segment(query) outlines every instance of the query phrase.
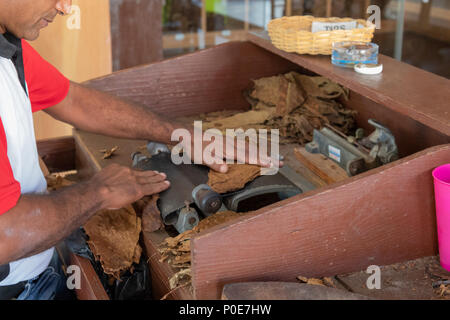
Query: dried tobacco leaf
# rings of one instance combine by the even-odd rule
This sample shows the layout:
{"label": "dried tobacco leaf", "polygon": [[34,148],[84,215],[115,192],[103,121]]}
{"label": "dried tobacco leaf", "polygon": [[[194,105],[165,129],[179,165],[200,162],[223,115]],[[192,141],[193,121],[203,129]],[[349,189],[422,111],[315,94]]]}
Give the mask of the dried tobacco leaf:
{"label": "dried tobacco leaf", "polygon": [[84,228],[89,238],[88,244],[96,259],[100,261],[105,273],[111,275],[117,279],[120,279],[120,274],[130,268],[134,262],[139,262],[142,250],[138,243],[141,227],[141,219],[137,217],[132,207],[115,210],[102,210],[94,216],[85,224]]}
{"label": "dried tobacco leaf", "polygon": [[313,129],[320,129],[325,125],[331,125],[348,136],[355,129],[356,123],[355,119],[356,111],[344,108],[337,99],[348,99],[349,90],[326,78],[303,75],[296,72],[290,72],[281,75],[254,80],[254,89],[244,92],[244,96],[251,105],[251,110],[239,113],[232,112],[232,116],[226,116],[217,112],[199,117],[205,121],[204,129],[217,128],[224,132],[226,128],[233,129],[241,128],[245,130],[250,128],[257,129],[280,129],[280,143],[297,143],[304,144],[312,140]]}
{"label": "dried tobacco leaf", "polygon": [[279,101],[279,95],[280,79],[282,79],[282,76],[272,76],[274,77],[269,77],[253,80],[254,84],[254,88],[250,93],[250,97],[257,100],[261,101],[270,106],[275,107]]}
{"label": "dried tobacco leaf", "polygon": [[57,174],[51,174],[45,177],[45,178],[47,182],[47,188],[49,191],[53,191],[57,190],[61,188],[67,187],[72,185],[76,183],[74,182],[66,179],[62,176]]}
{"label": "dried tobacco leaf", "polygon": [[316,98],[329,99],[336,99],[342,96],[347,100],[349,91],[342,86],[324,77],[318,76],[309,76],[300,74],[296,72],[290,72],[290,76],[294,77],[303,89],[308,95]]}
{"label": "dried tobacco leaf", "polygon": [[249,182],[253,180],[260,175],[261,171],[260,166],[241,164],[228,165],[228,173],[223,173],[217,172],[213,170],[210,170],[208,176],[208,185],[215,191],[220,194],[229,192],[241,189]]}
{"label": "dried tobacco leaf", "polygon": [[316,278],[309,278],[301,276],[299,276],[296,278],[302,282],[302,283],[306,283],[312,285],[318,285],[325,286],[325,284],[323,280]]}
{"label": "dried tobacco leaf", "polygon": [[276,106],[276,116],[284,116],[289,114],[304,103],[306,96],[302,89],[298,85],[294,78],[289,76],[290,74],[280,77],[279,92],[279,98],[278,102]]}
{"label": "dried tobacco leaf", "polygon": [[173,289],[182,285],[186,284],[186,282],[190,282],[191,278],[191,269],[189,268],[185,269],[183,269],[178,272],[169,279],[170,290],[171,289]]}
{"label": "dried tobacco leaf", "polygon": [[104,153],[103,158],[104,159],[110,159],[119,148],[118,146],[115,146],[111,149],[103,149],[99,151],[102,153]]}
{"label": "dried tobacco leaf", "polygon": [[[231,211],[223,211],[217,213],[202,220],[199,223],[194,229],[187,231],[175,237],[166,238],[159,250],[162,256],[160,262],[168,261],[166,262],[173,267],[179,268],[186,271],[189,275],[190,271],[190,240],[194,234],[196,234],[211,227],[219,225],[248,213],[239,213]],[[172,278],[174,284],[173,288],[178,286],[180,276],[185,276],[185,273],[178,273]],[[189,279],[185,279],[187,285],[190,281],[190,277]]]}
{"label": "dried tobacco leaf", "polygon": [[175,256],[173,263],[176,264],[181,264],[190,263],[191,261],[191,259],[190,250],[189,253],[184,253],[181,255],[179,255]]}
{"label": "dried tobacco leaf", "polygon": [[160,212],[157,206],[157,202],[159,198],[159,195],[154,195],[149,198],[147,202],[144,206],[142,210],[142,232],[152,232],[164,229],[164,224],[162,220]]}
{"label": "dried tobacco leaf", "polygon": [[240,113],[229,117],[216,120],[209,122],[203,124],[203,129],[205,130],[213,128],[225,131],[227,129],[235,129],[240,128],[245,129],[249,127],[254,127],[254,125],[260,124],[269,119],[270,119],[275,110],[271,107],[260,105],[259,109]]}

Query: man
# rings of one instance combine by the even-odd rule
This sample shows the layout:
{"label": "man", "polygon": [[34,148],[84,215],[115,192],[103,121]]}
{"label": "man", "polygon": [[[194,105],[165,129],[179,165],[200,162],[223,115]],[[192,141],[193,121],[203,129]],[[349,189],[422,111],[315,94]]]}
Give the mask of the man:
{"label": "man", "polygon": [[[27,42],[38,38],[40,30],[53,21],[57,14],[66,14],[70,12],[71,0],[0,0],[0,299],[52,299],[61,285],[53,246],[87,221],[93,214],[102,209],[118,209],[135,201],[144,196],[162,192],[171,186],[165,174],[152,171],[140,172],[116,165],[109,166],[89,180],[58,192],[46,194],[46,182],[39,166],[32,119],[32,111],[43,110],[55,118],[87,131],[123,138],[142,139],[170,143],[171,133],[179,127],[146,109],[111,96],[70,82],[53,67],[41,58]],[[226,172],[226,165],[214,162],[208,164],[212,169]],[[234,153],[224,158],[234,158]]]}

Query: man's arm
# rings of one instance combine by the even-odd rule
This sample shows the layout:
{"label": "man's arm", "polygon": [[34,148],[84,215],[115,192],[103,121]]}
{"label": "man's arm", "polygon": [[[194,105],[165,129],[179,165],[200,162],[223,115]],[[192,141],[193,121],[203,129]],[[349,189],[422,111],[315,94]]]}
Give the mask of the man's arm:
{"label": "man's arm", "polygon": [[[180,124],[166,119],[143,106],[128,102],[108,94],[76,84],[71,81],[68,95],[61,103],[45,110],[48,114],[57,119],[70,124],[77,128],[91,132],[121,138],[142,139],[169,144],[178,143],[171,141],[172,132],[176,129],[184,127]],[[250,158],[248,143],[245,143],[243,152],[238,152],[236,143],[233,151],[224,147],[221,158],[232,159],[237,159],[242,162],[249,163],[256,163],[265,168],[275,163],[278,167],[283,164],[277,159],[272,159],[268,156],[260,159],[258,154],[255,159]],[[227,172],[227,165],[219,162],[205,163],[215,171]],[[192,138],[191,145],[184,146],[191,153],[197,152],[202,153],[208,143],[204,143],[202,147],[195,146]],[[184,128],[189,130],[193,137],[193,125],[189,128]]]}
{"label": "man's arm", "polygon": [[167,144],[172,144],[171,139],[171,135],[174,129],[181,128],[180,125],[169,121],[151,111],[143,106],[137,104],[133,104],[108,94],[89,88],[71,82],[69,92],[67,96],[61,103],[45,110],[48,114],[57,119],[70,124],[77,128],[94,133],[102,134],[113,137],[135,139],[142,139],[160,142]]}
{"label": "man's arm", "polygon": [[100,172],[89,180],[47,195],[22,195],[15,207],[0,216],[0,265],[36,254],[51,247],[69,235],[72,231],[81,226],[96,212],[103,209],[118,209],[138,200],[144,196],[159,193],[167,189],[170,185],[165,175],[152,171],[137,171],[117,165],[111,165]]}

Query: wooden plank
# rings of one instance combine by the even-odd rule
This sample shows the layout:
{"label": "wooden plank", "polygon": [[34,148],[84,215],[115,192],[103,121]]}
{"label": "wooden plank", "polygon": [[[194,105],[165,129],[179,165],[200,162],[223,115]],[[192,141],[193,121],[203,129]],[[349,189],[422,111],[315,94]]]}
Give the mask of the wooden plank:
{"label": "wooden plank", "polygon": [[329,184],[312,172],[302,162],[298,161],[296,157],[294,151],[300,145],[296,144],[288,144],[286,145],[280,145],[280,153],[284,158],[284,163],[291,168],[301,175],[310,182],[314,185],[318,187],[323,187]]}
{"label": "wooden plank", "polygon": [[291,282],[250,282],[246,283],[237,283],[225,285],[222,296],[222,300],[370,300],[368,297],[350,292],[330,287]]}
{"label": "wooden plank", "polygon": [[[74,138],[82,150],[93,163],[89,165],[96,171],[99,171],[103,168],[114,163],[122,165],[122,166],[131,167],[132,162],[131,155],[135,152],[140,151],[145,153],[147,141],[145,140],[119,139],[96,134],[91,133],[79,130],[74,130]],[[103,159],[103,153],[99,150],[106,149],[110,149],[116,146],[119,147],[112,157],[108,159]]]}
{"label": "wooden plank", "polygon": [[76,146],[76,167],[78,174],[81,179],[87,179],[93,176],[97,172],[102,169],[101,168],[91,152],[89,151],[84,142],[81,138],[77,130],[73,130],[73,135],[75,140]]}
{"label": "wooden plank", "polygon": [[38,153],[48,168],[50,172],[67,171],[75,169],[75,143],[73,137],[59,137],[61,138],[56,138],[41,140],[37,141],[37,145]]}
{"label": "wooden plank", "polygon": [[448,109],[448,101],[450,101],[450,80],[401,62],[383,55],[379,55],[379,61],[384,65],[384,71],[380,75],[370,76],[358,74],[350,69],[337,67],[331,64],[329,56],[321,56],[301,55],[285,52],[274,47],[271,43],[266,33],[249,32],[248,39],[252,42],[311,71],[331,79],[381,105],[386,106],[389,110],[403,114],[438,131],[450,136],[450,113]]}
{"label": "wooden plank", "polygon": [[50,173],[50,172],[44,162],[40,156],[39,159],[39,165],[42,172],[45,178],[46,177],[51,174]]}
{"label": "wooden plank", "polygon": [[39,164],[39,166],[45,178],[46,177],[50,175],[50,172],[48,168],[45,163],[40,156],[38,156]]}
{"label": "wooden plank", "polygon": [[367,288],[366,281],[370,275],[363,270],[358,272],[342,275],[336,277],[343,283],[353,292],[368,296],[376,299],[391,300],[417,300],[446,299],[438,294],[439,290],[433,289],[432,285],[437,277],[432,278],[431,268],[436,268],[444,270],[439,266],[439,256],[431,256],[380,267],[380,288],[375,290]]}
{"label": "wooden plank", "polygon": [[368,122],[369,119],[375,119],[391,130],[394,136],[399,150],[400,157],[404,157],[433,146],[450,143],[450,139],[448,135],[436,129],[431,128],[413,119],[405,114],[394,112],[387,106],[375,102],[356,92],[351,91],[349,100],[342,100],[341,103],[348,108],[353,109],[357,111],[356,118],[357,125],[365,130],[366,134],[370,134],[375,129]]}
{"label": "wooden plank", "polygon": [[143,1],[137,0],[129,0],[125,1],[119,0],[110,0],[111,30],[112,54],[113,70],[115,71],[161,60],[163,59],[162,36],[162,0],[147,0]]}
{"label": "wooden plank", "polygon": [[332,0],[326,0],[326,17],[331,17],[332,13]]}
{"label": "wooden plank", "polygon": [[292,0],[286,0],[285,8],[286,16],[291,16],[292,14]]}
{"label": "wooden plank", "polygon": [[345,170],[343,169],[337,164],[330,159],[326,157],[321,154],[313,154],[308,152],[303,146],[299,148],[295,148],[294,153],[298,160],[310,170],[324,181],[329,184],[337,182],[342,181],[349,178]]}
{"label": "wooden plank", "polygon": [[254,79],[295,70],[302,70],[299,66],[247,42],[231,42],[191,54],[165,60],[161,62],[118,72],[111,75],[90,81],[85,84],[92,87],[144,105],[161,114],[176,117],[228,109],[247,109],[249,105],[242,95],[242,91],[251,86]]}
{"label": "wooden plank", "polygon": [[438,166],[449,162],[450,156],[450,144],[427,149],[419,153],[330,186],[285,200],[233,221],[201,233],[191,240],[193,284],[195,299],[219,299],[224,284],[236,282],[261,281],[293,281],[298,274],[309,277],[328,276],[362,270],[373,264],[383,265],[436,254],[437,246],[433,185],[431,171]]}
{"label": "wooden plank", "polygon": [[72,253],[70,255],[70,261],[71,265],[76,265],[80,268],[81,274],[81,278],[80,289],[75,289],[76,295],[78,300],[110,300],[99,279],[98,276],[92,266],[91,262],[87,259],[76,255]]}

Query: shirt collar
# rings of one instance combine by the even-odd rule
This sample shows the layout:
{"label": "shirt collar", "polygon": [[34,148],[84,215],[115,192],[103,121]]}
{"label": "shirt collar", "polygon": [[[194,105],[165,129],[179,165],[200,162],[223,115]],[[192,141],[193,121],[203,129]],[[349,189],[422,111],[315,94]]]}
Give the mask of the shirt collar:
{"label": "shirt collar", "polygon": [[6,34],[0,34],[0,56],[9,59],[13,58],[14,55],[21,51],[21,40],[9,33],[4,33]]}

